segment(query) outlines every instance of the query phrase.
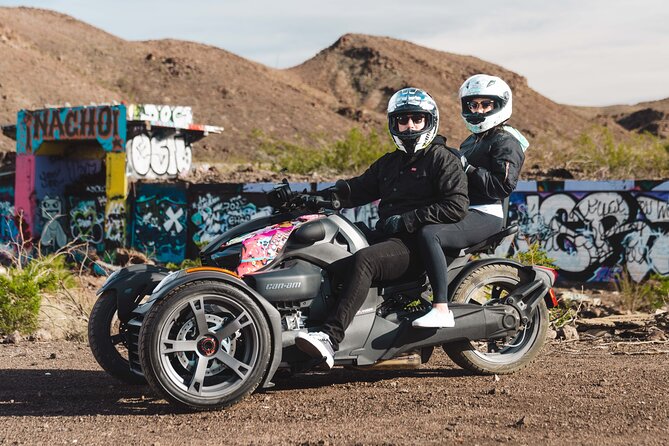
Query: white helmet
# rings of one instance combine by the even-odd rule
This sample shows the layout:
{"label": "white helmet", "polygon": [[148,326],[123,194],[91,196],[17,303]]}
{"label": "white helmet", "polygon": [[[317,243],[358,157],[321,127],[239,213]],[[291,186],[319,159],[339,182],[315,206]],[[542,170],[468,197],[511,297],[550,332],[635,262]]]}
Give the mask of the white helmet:
{"label": "white helmet", "polygon": [[[398,91],[390,98],[387,111],[388,119],[388,126],[394,143],[398,149],[407,153],[412,154],[429,146],[435,137],[437,133],[439,125],[439,112],[435,101],[425,91],[415,88],[405,88]],[[398,126],[397,117],[407,114],[420,114],[424,115],[426,120],[425,125],[421,130],[400,132]]]}
{"label": "white helmet", "polygon": [[[461,102],[462,111],[461,113],[467,127],[472,133],[480,133],[488,130],[506,121],[511,117],[512,111],[512,93],[508,84],[498,77],[484,74],[473,75],[463,83],[459,91],[459,95]],[[470,110],[468,103],[471,99],[479,97],[488,98],[494,101],[494,106],[492,110],[486,113],[477,113]]]}

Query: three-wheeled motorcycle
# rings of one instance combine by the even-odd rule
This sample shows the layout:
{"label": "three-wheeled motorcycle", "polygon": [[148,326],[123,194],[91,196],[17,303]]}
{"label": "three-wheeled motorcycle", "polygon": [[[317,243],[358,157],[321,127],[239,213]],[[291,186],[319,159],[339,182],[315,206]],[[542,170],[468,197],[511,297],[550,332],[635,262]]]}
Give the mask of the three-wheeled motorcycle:
{"label": "three-wheeled motorcycle", "polygon": [[[333,266],[367,246],[367,228],[341,215],[340,188],[313,193],[295,193],[285,181],[268,193],[268,200],[276,211],[233,228],[220,235],[200,252],[202,266],[172,272],[155,265],[133,265],[112,273],[102,287],[89,321],[89,342],[95,359],[108,373],[128,383],[148,382],[155,392],[174,403],[200,409],[224,408],[237,402],[259,388],[272,387],[272,378],[279,368],[295,372],[308,370],[317,363],[294,345],[297,333],[318,329],[337,300],[340,283],[334,279]],[[502,374],[515,372],[533,360],[544,344],[548,323],[548,308],[557,304],[552,288],[556,275],[553,269],[537,266],[526,266],[509,259],[485,256],[506,237],[518,230],[514,225],[472,247],[447,253],[449,269],[449,295],[456,322],[455,328],[415,329],[410,323],[430,308],[430,286],[423,271],[390,283],[374,283],[335,354],[335,365],[362,368],[416,367],[428,361],[435,346],[441,346],[456,364],[478,374]]]}

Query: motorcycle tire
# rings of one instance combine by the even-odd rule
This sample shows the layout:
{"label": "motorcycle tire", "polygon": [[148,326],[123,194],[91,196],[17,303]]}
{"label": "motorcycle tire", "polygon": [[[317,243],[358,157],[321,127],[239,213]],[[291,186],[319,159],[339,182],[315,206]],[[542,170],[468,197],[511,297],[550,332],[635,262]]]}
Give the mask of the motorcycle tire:
{"label": "motorcycle tire", "polygon": [[108,373],[122,382],[135,385],[146,384],[146,380],[140,375],[135,373],[130,369],[124,324],[117,318],[117,300],[114,290],[108,290],[101,295],[94,305],[89,318],[88,327],[88,339],[90,348],[94,357],[100,366]]}
{"label": "motorcycle tire", "polygon": [[[523,328],[511,339],[480,342],[464,341],[443,345],[443,349],[456,364],[465,369],[478,374],[508,374],[516,372],[531,363],[540,352],[545,342],[549,322],[547,304],[542,300],[538,305],[531,322]],[[475,303],[482,305],[494,305],[497,300],[509,294],[524,280],[522,271],[516,267],[506,264],[490,264],[477,269],[462,281],[453,294],[452,302]]]}
{"label": "motorcycle tire", "polygon": [[268,320],[257,303],[240,289],[222,282],[204,280],[190,282],[176,288],[151,307],[142,324],[139,337],[140,351],[140,360],[145,377],[154,391],[172,403],[200,410],[219,409],[231,406],[255,391],[267,372],[271,357],[271,334]]}

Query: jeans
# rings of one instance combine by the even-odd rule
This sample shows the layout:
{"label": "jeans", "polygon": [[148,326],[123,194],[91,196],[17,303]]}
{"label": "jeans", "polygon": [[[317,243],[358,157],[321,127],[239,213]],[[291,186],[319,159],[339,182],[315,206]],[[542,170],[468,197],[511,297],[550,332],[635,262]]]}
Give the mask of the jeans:
{"label": "jeans", "polygon": [[470,210],[461,222],[446,224],[429,224],[421,228],[418,232],[418,245],[425,264],[426,270],[433,292],[433,303],[448,303],[448,283],[447,270],[448,266],[444,249],[462,249],[482,241],[498,232],[502,229],[502,219],[493,215],[474,210]]}
{"label": "jeans", "polygon": [[322,331],[330,336],[334,350],[338,349],[339,343],[343,340],[345,331],[364,302],[373,282],[399,279],[405,274],[422,269],[422,263],[418,255],[418,249],[413,236],[404,234],[400,236],[389,238],[358,251],[353,255],[334,264],[333,269],[343,283],[343,288],[335,309],[329,316],[323,326]]}

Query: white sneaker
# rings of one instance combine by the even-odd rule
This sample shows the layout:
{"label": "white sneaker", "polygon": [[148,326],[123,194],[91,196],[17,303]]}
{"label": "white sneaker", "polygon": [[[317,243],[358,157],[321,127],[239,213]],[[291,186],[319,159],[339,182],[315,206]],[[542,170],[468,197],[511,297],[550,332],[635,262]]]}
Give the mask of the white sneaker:
{"label": "white sneaker", "polygon": [[454,315],[452,311],[445,312],[432,308],[428,313],[412,322],[412,327],[431,328],[441,328],[454,327],[455,325]]}
{"label": "white sneaker", "polygon": [[304,332],[299,332],[295,338],[295,343],[298,348],[313,358],[323,358],[328,369],[332,368],[334,364],[334,350],[329,335],[322,332],[312,332],[308,333]]}

